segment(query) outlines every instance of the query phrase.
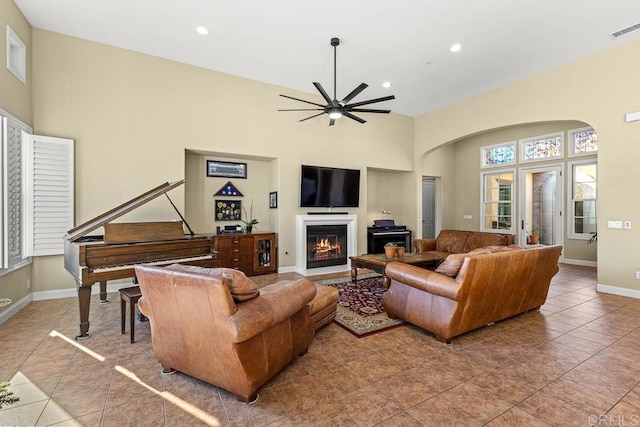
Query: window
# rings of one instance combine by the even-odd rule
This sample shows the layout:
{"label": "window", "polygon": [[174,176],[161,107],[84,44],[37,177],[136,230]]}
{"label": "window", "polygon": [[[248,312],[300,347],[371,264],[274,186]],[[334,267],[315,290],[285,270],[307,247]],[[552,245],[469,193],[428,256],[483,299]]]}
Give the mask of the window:
{"label": "window", "polygon": [[568,142],[568,156],[579,156],[597,154],[598,148],[598,137],[596,132],[590,127],[583,128],[570,130],[569,129],[568,134],[569,141]]}
{"label": "window", "polygon": [[574,162],[570,163],[571,200],[572,210],[570,218],[569,231],[569,237],[580,239],[589,239],[596,230],[596,224],[597,214],[596,210],[597,194],[597,163],[593,161],[585,161],[583,162]]}
{"label": "window", "polygon": [[521,162],[525,162],[550,160],[562,157],[563,155],[564,132],[546,135],[520,140],[520,158]]}
{"label": "window", "polygon": [[515,141],[506,143],[483,147],[481,149],[481,167],[484,168],[489,167],[510,165],[515,163]]}
{"label": "window", "polygon": [[503,230],[513,231],[514,172],[512,170],[493,173],[482,173],[482,193],[483,197],[481,210],[483,218],[481,223],[482,231],[488,231]]}

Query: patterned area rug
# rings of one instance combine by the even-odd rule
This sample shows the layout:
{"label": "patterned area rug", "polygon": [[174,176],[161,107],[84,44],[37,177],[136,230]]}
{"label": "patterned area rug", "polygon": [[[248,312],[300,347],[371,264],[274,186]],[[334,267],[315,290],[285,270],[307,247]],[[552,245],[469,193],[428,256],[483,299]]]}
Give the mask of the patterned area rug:
{"label": "patterned area rug", "polygon": [[350,277],[321,280],[314,282],[321,285],[328,285],[337,288],[340,293],[335,321],[340,325],[355,335],[361,337],[401,325],[404,321],[390,319],[384,311],[382,303],[382,295],[384,291],[382,284],[382,276],[378,274],[359,275],[357,283],[353,284]]}

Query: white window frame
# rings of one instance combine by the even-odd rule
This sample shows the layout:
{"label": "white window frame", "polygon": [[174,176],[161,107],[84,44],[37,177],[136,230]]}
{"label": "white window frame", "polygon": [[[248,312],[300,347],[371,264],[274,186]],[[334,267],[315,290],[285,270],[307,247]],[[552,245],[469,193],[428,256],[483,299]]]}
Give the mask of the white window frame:
{"label": "white window frame", "polygon": [[580,157],[596,155],[598,154],[598,150],[586,153],[575,153],[575,140],[574,136],[575,134],[587,131],[593,131],[597,134],[593,128],[589,126],[590,127],[586,127],[568,130],[567,133],[568,137],[567,148],[567,157]]}
{"label": "white window frame", "polygon": [[[574,166],[593,164],[596,165],[596,172],[597,170],[597,158],[592,158],[590,159],[577,160],[568,162],[568,174],[567,185],[568,197],[570,205],[569,210],[569,214],[567,217],[567,236],[569,239],[588,240],[592,237],[592,233],[576,233],[574,229],[575,221],[575,205],[574,190],[575,186],[574,179]],[[596,223],[598,214],[597,201],[597,188],[596,190],[596,197],[595,201],[596,205]],[[596,174],[596,182],[598,182],[598,178]],[[592,199],[584,199],[588,201]]]}
{"label": "white window frame", "polygon": [[[508,142],[486,146],[481,147],[481,155],[480,160],[481,164],[481,168],[490,168],[503,167],[516,164],[517,159],[516,140]],[[511,146],[513,149],[514,154],[513,161],[494,165],[490,164],[486,164],[485,160],[486,158],[486,153],[494,149]]]}
{"label": "white window frame", "polygon": [[[527,138],[519,140],[519,163],[527,163],[547,161],[556,161],[560,159],[564,158],[564,146],[565,144],[564,131],[554,133]],[[526,150],[525,149],[525,144],[534,141],[544,139],[550,139],[560,137],[560,147],[558,155],[554,157],[550,157],[538,159],[525,159]]]}
{"label": "white window frame", "polygon": [[[485,232],[498,233],[506,233],[515,234],[516,220],[516,203],[517,197],[516,192],[517,188],[516,181],[516,168],[508,168],[510,169],[490,170],[481,172],[480,187],[481,194],[480,201],[480,230]],[[509,202],[511,205],[510,213],[511,219],[511,223],[510,228],[506,229],[507,228],[494,229],[485,227],[486,222],[485,213],[486,212],[485,207],[487,203],[494,203],[486,201],[485,181],[487,176],[508,174],[510,173],[513,178],[511,186],[511,199]]]}

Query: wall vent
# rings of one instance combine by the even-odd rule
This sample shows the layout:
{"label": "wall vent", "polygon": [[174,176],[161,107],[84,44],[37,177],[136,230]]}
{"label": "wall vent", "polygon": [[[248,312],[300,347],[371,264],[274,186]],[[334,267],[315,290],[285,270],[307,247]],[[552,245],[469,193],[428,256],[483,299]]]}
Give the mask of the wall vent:
{"label": "wall vent", "polygon": [[614,38],[618,38],[629,34],[636,31],[640,30],[640,23],[633,25],[620,30],[613,33],[610,35]]}

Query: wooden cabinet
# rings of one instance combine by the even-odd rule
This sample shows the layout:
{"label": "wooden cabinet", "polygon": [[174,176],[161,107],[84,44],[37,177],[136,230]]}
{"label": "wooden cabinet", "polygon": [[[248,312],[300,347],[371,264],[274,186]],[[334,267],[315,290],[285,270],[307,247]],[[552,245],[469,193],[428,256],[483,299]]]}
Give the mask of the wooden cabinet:
{"label": "wooden cabinet", "polygon": [[273,273],[277,271],[276,246],[276,233],[255,233],[249,234],[231,233],[229,234],[221,234],[213,236],[213,247],[218,253],[218,262],[220,267],[232,268],[243,271],[246,275],[253,275],[269,273]]}

